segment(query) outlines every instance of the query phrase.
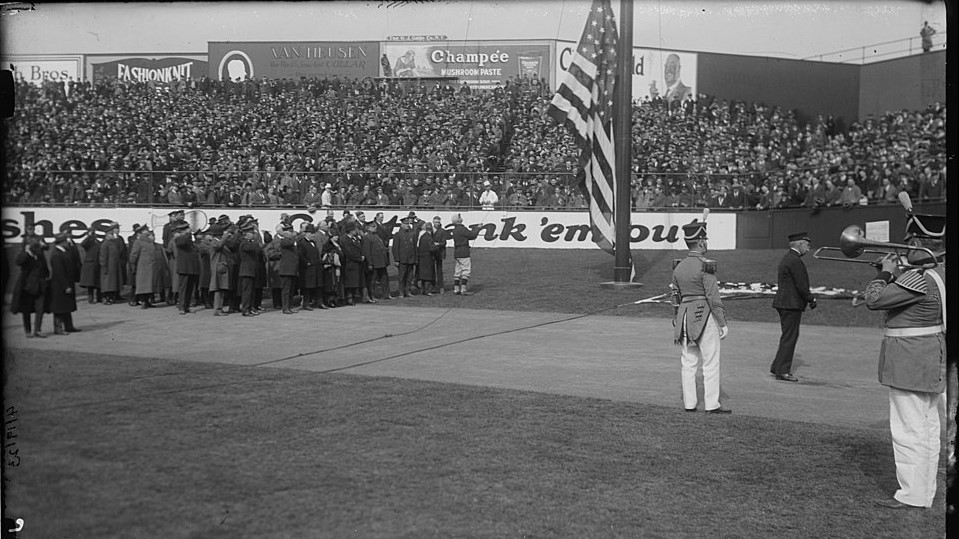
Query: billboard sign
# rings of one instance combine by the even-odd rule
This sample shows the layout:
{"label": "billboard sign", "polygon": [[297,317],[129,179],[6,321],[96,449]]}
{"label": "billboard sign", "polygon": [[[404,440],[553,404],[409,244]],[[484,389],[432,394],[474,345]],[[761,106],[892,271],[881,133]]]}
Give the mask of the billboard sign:
{"label": "billboard sign", "polygon": [[78,81],[83,80],[83,65],[82,56],[78,55],[68,56],[14,56],[2,59],[2,65],[12,67],[14,79],[39,85],[46,81],[51,81],[60,83],[71,80]]}
{"label": "billboard sign", "polygon": [[249,77],[276,79],[322,78],[327,77],[355,78],[376,77],[379,71],[379,42],[353,41],[349,42],[210,42],[208,49],[208,71],[211,78],[218,80],[233,80]]}
{"label": "billboard sign", "polygon": [[[697,77],[698,55],[695,53],[633,47],[632,64],[632,99],[642,101],[647,99],[653,100],[657,95],[668,102],[685,100],[685,96],[690,95],[695,99],[697,91]],[[573,58],[576,42],[557,41],[556,50],[556,77],[554,87],[562,82]]]}
{"label": "billboard sign", "polygon": [[524,42],[450,41],[434,42],[384,42],[383,51],[389,62],[391,73],[380,72],[382,76],[390,76],[398,78],[417,77],[457,77],[473,89],[487,90],[503,86],[509,78],[550,78],[550,45],[545,42]]}
{"label": "billboard sign", "polygon": [[88,56],[88,72],[94,82],[106,79],[116,79],[124,81],[145,82],[153,82],[160,86],[165,86],[176,80],[200,79],[208,74],[208,68],[205,57],[172,56],[166,57],[118,57],[114,56],[95,58]]}
{"label": "billboard sign", "polygon": [[[451,211],[445,210],[429,211],[429,216],[440,216],[445,224],[457,215],[461,215],[465,226],[481,231],[473,246],[493,248],[586,249],[598,249],[592,238],[588,212],[508,211]],[[57,232],[66,232],[76,239],[91,230],[103,232],[105,225],[115,220],[120,226],[122,236],[130,235],[134,223],[148,223],[159,229],[169,220],[167,213],[171,208],[65,207],[9,207],[3,209],[2,232],[5,242],[18,244],[26,230],[32,230],[50,240]],[[702,212],[635,212],[631,214],[630,245],[633,250],[686,250],[682,226],[700,218]],[[300,221],[315,222],[325,217],[326,213],[284,208],[275,209],[210,207],[188,210],[187,220],[200,225],[221,214],[229,215],[234,222],[243,214],[252,214],[266,230],[279,222],[281,213],[287,213],[297,230]],[[728,250],[736,248],[737,215],[733,213],[714,213],[709,216],[710,250]],[[407,216],[407,210],[384,210],[385,220],[395,227],[399,218]]]}

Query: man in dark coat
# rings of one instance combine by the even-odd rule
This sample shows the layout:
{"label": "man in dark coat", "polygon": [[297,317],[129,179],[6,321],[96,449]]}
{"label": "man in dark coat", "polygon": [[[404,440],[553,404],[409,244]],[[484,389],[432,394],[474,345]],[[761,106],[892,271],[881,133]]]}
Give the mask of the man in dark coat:
{"label": "man in dark coat", "polygon": [[343,252],[344,259],[343,270],[344,295],[346,304],[351,306],[360,300],[361,291],[364,285],[363,281],[364,273],[364,258],[362,252],[361,241],[359,237],[359,226],[354,220],[345,224],[346,233],[342,237],[340,242]]}
{"label": "man in dark coat", "polygon": [[100,284],[105,300],[105,304],[109,305],[119,300],[119,295],[125,282],[127,274],[127,253],[126,244],[123,239],[119,237],[119,224],[113,221],[108,227],[105,239],[99,248]]}
{"label": "man in dark coat", "polygon": [[369,303],[377,303],[374,291],[377,282],[381,284],[381,294],[384,299],[392,299],[390,284],[387,268],[389,264],[389,253],[382,239],[377,233],[377,223],[373,221],[367,223],[367,232],[362,239],[362,249],[366,267],[366,278],[368,298]]}
{"label": "man in dark coat", "polygon": [[59,335],[67,335],[67,328],[73,328],[72,313],[77,310],[75,291],[75,285],[79,276],[79,268],[76,263],[76,258],[69,252],[67,234],[61,232],[56,235],[50,261],[49,308],[54,317],[54,334]]}
{"label": "man in dark coat", "polygon": [[[42,338],[47,337],[40,331],[47,301],[49,270],[39,237],[33,235],[24,239],[24,247],[16,256],[15,263],[19,268],[19,274],[14,286],[11,304],[11,312],[15,314],[22,313],[23,326],[27,338]],[[30,315],[34,313],[34,321],[32,329]]]}
{"label": "man in dark coat", "polygon": [[274,243],[278,243],[280,256],[277,266],[277,270],[281,283],[281,297],[282,313],[287,314],[293,314],[297,311],[292,310],[293,289],[297,278],[298,256],[296,241],[292,225],[284,222],[282,229],[274,239]]}
{"label": "man in dark coat", "polygon": [[788,235],[790,248],[782,259],[778,267],[778,290],[772,305],[779,313],[782,331],[778,349],[770,370],[777,380],[792,382],[799,381],[791,372],[794,351],[798,338],[802,314],[807,304],[813,309],[817,307],[816,298],[810,293],[808,273],[801,257],[809,251],[811,240],[805,232]]}
{"label": "man in dark coat", "polygon": [[433,241],[437,249],[433,252],[435,280],[435,287],[440,295],[445,293],[444,276],[443,268],[446,256],[446,250],[450,236],[450,232],[443,227],[441,218],[438,216],[433,217]]}
{"label": "man in dark coat", "polygon": [[257,275],[257,266],[262,265],[262,248],[256,238],[257,228],[251,219],[239,229],[243,237],[239,245],[239,257],[240,261],[239,268],[240,290],[241,297],[240,308],[243,316],[254,316],[258,314],[254,309],[254,285]]}
{"label": "man in dark coat", "polygon": [[306,228],[301,238],[297,242],[299,285],[302,295],[302,309],[311,312],[315,307],[326,308],[325,304],[318,299],[318,294],[323,285],[323,269],[320,250],[315,241],[316,227],[310,223]]}
{"label": "man in dark coat", "polygon": [[179,314],[183,315],[190,312],[191,301],[198,282],[200,270],[200,262],[199,253],[193,239],[189,224],[183,221],[173,229],[173,241],[177,250],[176,257],[178,279]]}
{"label": "man in dark coat", "polygon": [[100,241],[97,237],[93,229],[89,229],[79,246],[83,249],[83,257],[79,285],[87,289],[88,303],[101,302],[99,274],[100,274],[99,263],[99,255]]}
{"label": "man in dark coat", "polygon": [[[128,258],[127,269],[127,280],[130,284],[130,289],[129,306],[139,306],[140,302],[137,295],[136,288],[136,269],[135,265],[130,263]],[[127,239],[127,253],[129,254],[138,238],[141,228],[140,224],[135,223],[133,226],[133,232]]]}
{"label": "man in dark coat", "polygon": [[417,259],[417,253],[414,234],[409,217],[404,217],[400,222],[400,228],[394,235],[392,241],[392,251],[394,263],[398,268],[399,276],[399,289],[401,296],[405,298],[410,297],[410,286],[415,274],[415,267]]}

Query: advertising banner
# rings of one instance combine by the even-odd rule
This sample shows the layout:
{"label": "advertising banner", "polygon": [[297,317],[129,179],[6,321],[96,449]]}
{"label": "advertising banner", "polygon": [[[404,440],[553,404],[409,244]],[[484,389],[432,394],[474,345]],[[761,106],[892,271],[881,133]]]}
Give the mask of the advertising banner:
{"label": "advertising banner", "polygon": [[327,77],[354,78],[377,77],[379,72],[379,42],[353,41],[349,42],[208,42],[209,77],[219,80],[243,78],[247,76],[259,78],[278,79],[322,78]]}
{"label": "advertising banner", "polygon": [[[598,249],[591,236],[588,212],[522,212],[484,211],[462,212],[414,208],[421,219],[430,219],[439,215],[447,226],[455,214],[461,214],[467,227],[480,229],[480,234],[473,246],[484,248]],[[65,231],[77,239],[91,229],[102,230],[109,221],[119,222],[123,237],[130,235],[134,224],[145,224],[160,229],[168,220],[169,208],[4,208],[1,231],[6,242],[19,243],[26,229],[33,229],[51,241],[54,234]],[[681,226],[700,218],[702,213],[637,212],[631,215],[631,248],[649,250],[686,250]],[[259,220],[261,229],[272,232],[280,220],[280,213],[289,213],[297,230],[301,221],[316,222],[327,217],[324,211],[309,213],[305,209],[285,208],[268,209],[215,207],[187,210],[187,220],[198,227],[223,214],[230,216],[234,223],[241,215],[250,214]],[[727,250],[736,248],[736,215],[732,213],[713,213],[709,217],[710,250]],[[387,222],[406,216],[410,210],[383,210]],[[379,209],[371,207],[364,209],[370,220]],[[334,210],[334,217],[342,218],[342,210]]]}
{"label": "advertising banner", "polygon": [[208,75],[209,70],[205,56],[155,56],[119,57],[115,56],[103,57],[87,56],[87,70],[93,82],[108,79],[118,79],[123,81],[146,82],[152,82],[159,86],[165,86],[176,80],[198,79]]}
{"label": "advertising banner", "polygon": [[[698,55],[695,53],[633,47],[632,64],[632,100],[653,100],[657,96],[669,102],[677,100],[682,102],[688,94],[696,99]],[[577,44],[573,42],[556,41],[556,78],[554,88],[563,81],[573,57],[573,51]]]}
{"label": "advertising banner", "polygon": [[457,77],[473,89],[487,90],[502,86],[510,77],[549,78],[551,70],[550,49],[548,42],[433,41],[429,42],[383,42],[382,47],[390,67],[390,72],[381,71],[381,75],[400,78],[411,77]]}
{"label": "advertising banner", "polygon": [[12,67],[14,79],[40,85],[45,81],[62,82],[71,80],[78,81],[83,80],[83,61],[81,55],[70,55],[68,56],[16,56],[6,57],[0,60],[4,68]]}

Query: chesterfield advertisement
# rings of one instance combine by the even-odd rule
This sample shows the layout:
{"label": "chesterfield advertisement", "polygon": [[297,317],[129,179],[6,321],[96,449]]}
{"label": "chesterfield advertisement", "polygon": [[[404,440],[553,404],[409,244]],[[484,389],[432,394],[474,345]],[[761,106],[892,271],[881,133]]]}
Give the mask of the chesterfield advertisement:
{"label": "chesterfield advertisement", "polygon": [[[481,231],[473,246],[487,248],[598,249],[593,241],[587,212],[530,212],[484,211],[462,212],[418,209],[421,220],[439,216],[447,226],[458,212],[462,215],[466,226]],[[31,228],[51,242],[55,233],[66,232],[76,239],[93,230],[102,232],[111,220],[119,223],[122,237],[130,236],[134,224],[147,224],[157,230],[169,221],[167,208],[4,208],[1,231],[5,242],[19,243],[25,231]],[[701,217],[702,213],[634,213],[631,217],[631,248],[649,250],[686,249],[681,226]],[[261,230],[272,231],[279,222],[281,213],[289,213],[296,230],[302,221],[313,222],[325,218],[323,210],[313,213],[293,208],[287,209],[217,208],[186,210],[186,219],[197,229],[205,228],[208,219],[228,215],[234,223],[241,215],[250,214],[259,220]],[[736,248],[736,215],[732,213],[714,213],[709,216],[710,249],[727,250]],[[395,223],[409,211],[384,211],[386,221]],[[369,216],[376,212],[366,209]],[[337,219],[342,212],[335,211]]]}
{"label": "chesterfield advertisement", "polygon": [[199,79],[208,74],[208,65],[205,56],[199,57],[175,56],[166,57],[162,56],[138,57],[87,57],[88,72],[94,82],[107,79],[116,79],[124,81],[145,82],[152,82],[158,86],[166,86],[173,81],[195,79]]}
{"label": "chesterfield advertisement", "polygon": [[[653,100],[657,96],[669,102],[681,102],[689,95],[696,98],[698,54],[694,53],[663,50],[638,48],[633,47],[632,82],[632,96],[635,101]],[[554,88],[562,82],[573,59],[576,43],[572,42],[557,41],[555,50],[557,67]]]}
{"label": "chesterfield advertisement", "polygon": [[218,80],[234,80],[249,77],[276,79],[322,78],[327,77],[354,78],[377,77],[379,72],[380,42],[208,42],[209,77]]}
{"label": "chesterfield advertisement", "polygon": [[549,78],[551,69],[549,44],[545,42],[470,42],[436,41],[425,43],[405,43],[387,42],[383,44],[383,51],[389,62],[391,73],[382,72],[382,75],[400,78],[411,77],[456,77],[474,89],[487,90],[502,86],[510,77]]}

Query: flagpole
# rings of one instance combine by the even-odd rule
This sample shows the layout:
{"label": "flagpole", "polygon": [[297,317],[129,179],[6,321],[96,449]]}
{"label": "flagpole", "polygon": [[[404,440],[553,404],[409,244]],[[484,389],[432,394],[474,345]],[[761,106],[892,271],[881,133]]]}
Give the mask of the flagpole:
{"label": "flagpole", "polygon": [[632,78],[633,56],[633,0],[620,0],[620,28],[616,54],[618,59],[613,110],[613,126],[615,141],[615,216],[615,251],[614,282],[621,286],[639,285],[631,282],[633,266],[630,251],[631,178]]}

